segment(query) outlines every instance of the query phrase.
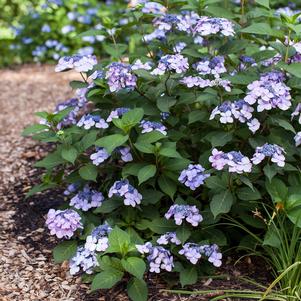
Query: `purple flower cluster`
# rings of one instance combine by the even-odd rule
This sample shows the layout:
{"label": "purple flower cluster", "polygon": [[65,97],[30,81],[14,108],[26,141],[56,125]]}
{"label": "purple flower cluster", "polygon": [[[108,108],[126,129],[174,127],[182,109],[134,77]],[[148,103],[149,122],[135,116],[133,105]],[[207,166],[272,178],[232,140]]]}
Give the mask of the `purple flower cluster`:
{"label": "purple flower cluster", "polygon": [[224,151],[218,151],[215,147],[212,152],[212,156],[209,157],[209,161],[212,163],[212,167],[218,170],[222,170],[225,166],[228,166],[228,171],[231,172],[241,174],[244,172],[248,172],[247,173],[251,172],[252,166],[252,164],[249,158],[245,156],[240,152],[233,151],[226,153],[222,152]]}
{"label": "purple flower cluster", "polygon": [[83,227],[80,215],[75,211],[71,209],[62,210],[58,210],[50,209],[47,215],[47,217],[46,224],[49,230],[51,235],[55,235],[59,238],[64,238],[62,237],[68,238],[68,239],[72,237],[74,233],[77,229],[82,229]]}
{"label": "purple flower cluster", "polygon": [[105,148],[96,148],[96,153],[94,153],[90,155],[90,159],[92,160],[93,164],[97,166],[102,163],[110,157],[110,155],[106,150]]}
{"label": "purple flower cluster", "polygon": [[140,123],[140,127],[142,128],[142,133],[146,133],[154,131],[157,131],[163,134],[163,135],[167,135],[166,127],[161,123],[160,122],[156,122],[144,120],[143,119]]}
{"label": "purple flower cluster", "polygon": [[161,5],[160,3],[154,2],[146,2],[143,7],[141,11],[146,14],[159,14],[157,15],[165,14],[166,10],[167,10],[165,6]]}
{"label": "purple flower cluster", "polygon": [[71,183],[73,184],[69,184],[64,192],[64,195],[68,196],[69,195],[74,193],[78,191],[78,189],[80,186],[80,184],[78,183]]}
{"label": "purple flower cluster", "polygon": [[165,216],[166,219],[170,219],[172,217],[174,218],[175,222],[178,226],[182,224],[183,220],[185,220],[193,226],[196,227],[203,219],[202,215],[199,213],[199,209],[195,206],[185,205],[180,205],[176,204],[171,206]]}
{"label": "purple flower cluster", "polygon": [[225,60],[223,56],[217,56],[211,59],[203,59],[197,63],[195,65],[195,69],[202,75],[212,75],[217,78],[220,77],[220,74],[227,72],[227,68],[226,70],[224,63],[225,63]]}
{"label": "purple flower cluster", "polygon": [[296,107],[294,111],[291,115],[292,119],[295,119],[293,118],[298,117],[298,121],[300,125],[301,123],[301,104],[299,103]]}
{"label": "purple flower cluster", "polygon": [[186,72],[189,68],[188,59],[184,57],[180,54],[175,54],[173,55],[166,55],[161,57],[158,64],[157,68],[156,68],[150,73],[153,75],[161,75],[165,74],[166,71],[174,71],[177,73],[182,73]]}
{"label": "purple flower cluster", "polygon": [[254,118],[252,120],[252,114],[254,110],[245,100],[239,100],[234,102],[227,101],[216,107],[212,112],[209,119],[212,120],[218,115],[219,117],[219,121],[224,124],[233,123],[235,119],[242,123],[247,123],[250,130],[254,133],[259,129],[260,125],[258,119]]}
{"label": "purple flower cluster", "polygon": [[290,88],[286,86],[284,82],[283,74],[279,72],[270,72],[261,76],[260,79],[255,81],[248,85],[248,93],[244,100],[251,105],[257,103],[257,111],[261,112],[265,110],[270,110],[273,108],[278,108],[282,110],[286,110],[290,108],[291,102]]}
{"label": "purple flower cluster", "polygon": [[194,35],[206,36],[211,35],[220,34],[224,36],[233,36],[235,32],[234,31],[234,24],[230,21],[224,18],[213,18],[205,16],[202,16],[197,22],[193,30]]}
{"label": "purple flower cluster", "polygon": [[180,245],[181,243],[181,242],[177,237],[175,232],[168,232],[162,235],[157,239],[157,243],[160,245],[166,245],[170,243],[177,244],[175,245]]}
{"label": "purple flower cluster", "polygon": [[221,258],[222,260],[222,255],[219,251],[219,250],[218,246],[214,244],[212,245],[200,245],[193,243],[187,243],[183,245],[183,247],[179,252],[180,255],[184,255],[192,264],[197,264],[197,263],[202,256],[203,256],[207,257],[208,261],[214,265],[216,267],[220,267],[222,263]]}
{"label": "purple flower cluster", "polygon": [[92,208],[96,208],[100,206],[104,200],[102,193],[95,190],[92,190],[87,184],[83,189],[83,190],[78,192],[70,201],[69,205],[75,207],[76,209],[80,209],[84,211],[87,211]]}
{"label": "purple flower cluster", "polygon": [[183,170],[180,175],[178,179],[180,182],[184,184],[192,190],[194,190],[204,183],[205,179],[206,179],[211,176],[209,175],[211,174],[206,174],[204,173],[205,169],[199,164],[189,164],[188,168]]}
{"label": "purple flower cluster", "polygon": [[173,257],[170,252],[170,251],[160,246],[154,246],[149,242],[148,242],[143,245],[136,245],[136,247],[139,253],[144,254],[149,254],[147,257],[148,263],[149,261],[150,272],[160,273],[162,271],[160,270],[165,270],[169,272],[173,269],[174,265],[173,261]]}
{"label": "purple flower cluster", "polygon": [[85,249],[86,249],[92,252],[96,251],[98,252],[102,252],[106,251],[109,246],[108,234],[111,232],[112,228],[106,223],[97,227],[92,231],[91,235],[87,236],[85,245]]}
{"label": "purple flower cluster", "polygon": [[85,273],[90,274],[92,274],[93,270],[93,269],[99,265],[96,257],[95,252],[89,250],[83,247],[79,247],[75,256],[70,259],[69,263],[70,273],[71,275],[75,275],[77,273],[82,269]]}
{"label": "purple flower cluster", "polygon": [[149,62],[144,63],[139,59],[138,59],[133,63],[135,64],[132,64],[131,70],[151,70],[152,68],[151,64],[153,63]]}
{"label": "purple flower cluster", "polygon": [[119,108],[114,109],[116,110],[111,111],[111,112],[106,121],[111,123],[114,118],[118,118],[122,116],[126,113],[130,111],[130,109],[129,108],[121,107]]}
{"label": "purple flower cluster", "polygon": [[280,167],[284,167],[285,163],[285,158],[284,154],[285,152],[283,148],[275,144],[269,144],[267,143],[260,147],[256,147],[255,153],[253,156],[252,160],[253,164],[257,165],[261,163],[266,157],[271,158],[271,161],[275,163]]}
{"label": "purple flower cluster", "polygon": [[109,86],[110,91],[113,92],[117,92],[121,90],[122,89],[127,89],[131,90],[135,88],[136,86],[137,77],[131,72],[132,70],[131,66],[128,64],[116,62],[109,64],[105,77]]}
{"label": "purple flower cluster", "polygon": [[97,63],[97,61],[96,56],[92,55],[82,56],[84,55],[75,55],[73,56],[65,56],[59,59],[57,66],[55,67],[55,71],[58,72],[69,70],[73,69],[78,72],[87,72],[93,69],[93,68]]}
{"label": "purple flower cluster", "polygon": [[230,92],[231,90],[231,82],[228,80],[223,79],[219,78],[215,78],[214,80],[204,79],[198,76],[186,76],[188,77],[183,77],[183,79],[179,82],[185,85],[189,88],[196,87],[202,88],[220,86],[222,87],[226,90],[224,91]]}
{"label": "purple flower cluster", "polygon": [[124,199],[123,201],[126,206],[130,206],[135,207],[135,206],[140,204],[142,199],[142,195],[131,185],[129,184],[128,180],[119,180],[121,181],[116,181],[110,189],[108,195],[110,199],[113,195],[115,195],[119,197],[123,197]]}
{"label": "purple flower cluster", "polygon": [[104,119],[103,119],[99,116],[95,115],[87,114],[85,115],[83,115],[76,125],[79,127],[83,127],[87,130],[93,127],[107,129],[109,126]]}

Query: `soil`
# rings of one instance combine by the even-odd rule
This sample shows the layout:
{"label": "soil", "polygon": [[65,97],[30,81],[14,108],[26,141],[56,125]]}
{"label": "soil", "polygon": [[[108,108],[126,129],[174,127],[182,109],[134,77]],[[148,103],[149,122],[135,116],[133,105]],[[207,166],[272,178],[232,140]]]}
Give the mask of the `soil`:
{"label": "soil", "polygon": [[[55,238],[49,235],[44,226],[46,213],[49,209],[57,206],[63,201],[61,191],[50,191],[25,199],[25,194],[33,185],[38,183],[41,171],[34,168],[34,163],[45,155],[50,147],[39,145],[36,141],[19,136],[24,127],[37,121],[33,113],[37,111],[52,111],[56,103],[63,101],[72,95],[72,91],[68,84],[71,79],[78,79],[78,75],[74,73],[65,73],[55,74],[52,66],[25,66],[15,70],[0,70],[1,83],[0,106],[0,301],[40,301],[44,300],[55,301],[127,301],[123,283],[111,290],[89,294],[89,286],[81,282],[80,277],[71,277],[68,271],[67,263],[60,265],[53,263],[51,251],[57,242]],[[225,289],[252,289],[256,287],[242,280],[242,277],[252,278],[261,283],[266,284],[270,281],[270,273],[263,262],[258,259],[247,257],[235,264],[238,255],[227,258],[225,266],[213,278],[207,277],[196,285],[185,289],[190,290],[216,290],[216,293],[203,296],[185,296],[161,291],[168,288],[167,284],[157,277],[152,276],[149,280],[150,295],[148,300],[157,301],[168,301],[209,300]]]}

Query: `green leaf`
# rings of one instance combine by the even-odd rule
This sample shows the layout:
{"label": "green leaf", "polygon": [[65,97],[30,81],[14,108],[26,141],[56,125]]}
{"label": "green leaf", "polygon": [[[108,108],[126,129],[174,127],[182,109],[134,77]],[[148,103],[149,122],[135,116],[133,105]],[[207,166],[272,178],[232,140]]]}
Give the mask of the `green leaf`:
{"label": "green leaf", "polygon": [[92,212],[97,213],[110,213],[114,211],[114,210],[118,208],[122,205],[120,201],[117,201],[112,198],[112,199],[107,200],[102,203],[101,206],[98,207]]}
{"label": "green leaf", "polygon": [[135,143],[134,145],[139,151],[143,153],[147,153],[151,154],[155,152],[155,148],[154,145],[145,143]]}
{"label": "green leaf", "polygon": [[124,178],[130,175],[137,176],[138,176],[139,171],[144,167],[147,166],[145,163],[127,163],[122,169],[122,177]]}
{"label": "green leaf", "polygon": [[118,58],[124,53],[125,53],[128,47],[127,45],[123,44],[106,44],[102,43],[103,49],[104,47],[105,52],[113,57]]}
{"label": "green leaf", "polygon": [[143,134],[138,137],[137,142],[137,143],[141,144],[145,143],[148,144],[156,142],[162,139],[166,139],[167,137],[161,133],[157,131],[151,131],[153,132],[145,133]]}
{"label": "green leaf", "polygon": [[273,227],[275,226],[271,225],[266,233],[264,238],[263,245],[266,245],[271,246],[277,248],[279,248],[281,246],[281,242],[277,233],[277,230]]}
{"label": "green leaf", "polygon": [[164,218],[157,218],[148,223],[148,228],[152,230],[154,232],[158,234],[163,234],[167,232],[174,231],[176,228],[177,227],[172,220],[167,220]]}
{"label": "green leaf", "polygon": [[143,280],[135,278],[134,278],[130,280],[127,286],[127,292],[129,297],[134,301],[147,301],[148,295],[148,291],[147,284]]}
{"label": "green leaf", "polygon": [[271,181],[273,178],[277,173],[277,167],[276,169],[275,165],[273,165],[267,164],[263,169],[264,173],[269,180],[271,183]]}
{"label": "green leaf", "polygon": [[121,119],[122,121],[122,123],[127,132],[133,127],[141,121],[144,115],[144,110],[141,108],[136,108],[134,109],[129,111],[124,114]]}
{"label": "green leaf", "polygon": [[160,201],[160,200],[164,195],[161,191],[157,190],[156,190],[147,189],[140,192],[142,194],[143,198],[143,204],[155,204]]}
{"label": "green leaf", "polygon": [[116,226],[110,233],[108,237],[109,237],[109,247],[107,251],[110,252],[115,252],[123,254],[126,254],[128,251],[130,243],[130,237],[128,233],[122,230],[118,227]]}
{"label": "green leaf", "polygon": [[284,182],[279,179],[275,178],[274,178],[269,182],[267,181],[265,185],[268,192],[275,203],[281,203],[286,201],[288,197],[288,188],[285,184]]}
{"label": "green leaf", "polygon": [[262,35],[267,35],[275,37],[279,37],[281,38],[283,34],[282,33],[281,31],[272,29],[267,23],[254,23],[249,26],[241,30],[240,31],[240,32],[245,33],[255,34]]}
{"label": "green leaf", "polygon": [[255,0],[256,3],[268,9],[270,9],[269,0]]}
{"label": "green leaf", "polygon": [[211,14],[212,16],[217,17],[221,17],[229,19],[232,19],[236,17],[232,12],[228,10],[223,7],[215,6],[209,6],[205,8],[205,11]]}
{"label": "green leaf", "polygon": [[96,181],[97,175],[97,167],[95,165],[91,164],[87,164],[79,169],[79,175],[80,175],[82,179],[87,180]]}
{"label": "green leaf", "polygon": [[176,235],[178,239],[183,243],[181,244],[185,243],[190,236],[191,234],[191,232],[188,227],[184,224],[180,225],[176,231]]}
{"label": "green leaf", "polygon": [[213,213],[215,219],[219,214],[220,214],[229,212],[232,206],[234,199],[232,193],[228,190],[226,190],[218,194],[214,195],[210,203],[210,208],[212,213]]}
{"label": "green leaf", "polygon": [[163,147],[162,147],[159,152],[160,155],[163,156],[171,158],[182,158],[182,156],[177,152],[175,148]]}
{"label": "green leaf", "polygon": [[78,155],[78,151],[74,147],[70,146],[66,146],[62,148],[62,150],[61,154],[63,158],[67,161],[71,162],[73,164],[75,161]]}
{"label": "green leaf", "polygon": [[113,269],[109,270],[106,270],[101,272],[97,274],[96,275],[93,280],[92,283],[91,287],[92,291],[99,289],[107,289],[111,288],[120,281],[122,280],[123,276],[123,272]]}
{"label": "green leaf", "polygon": [[278,125],[283,128],[287,130],[292,132],[292,133],[296,134],[296,132],[294,128],[291,123],[281,118],[273,117],[272,116],[271,120],[274,125]]}
{"label": "green leaf", "polygon": [[157,106],[161,112],[169,112],[170,107],[174,106],[175,105],[177,101],[174,97],[164,96],[163,97],[159,97],[157,100]]}
{"label": "green leaf", "polygon": [[237,191],[237,195],[239,199],[247,201],[256,200],[261,199],[261,195],[259,191],[255,188],[252,189],[248,187],[242,187],[244,188],[239,188]]}
{"label": "green leaf", "polygon": [[227,188],[227,183],[225,183],[222,179],[217,176],[210,176],[210,177],[206,179],[205,185],[209,188],[215,191],[219,191],[224,190]]}
{"label": "green leaf", "polygon": [[75,255],[75,254],[77,250],[77,245],[76,241],[72,240],[67,240],[69,241],[64,241],[57,245],[53,250],[53,255],[55,263],[60,263],[66,260],[68,260]]}
{"label": "green leaf", "polygon": [[51,169],[61,164],[65,163],[65,160],[61,157],[60,153],[56,151],[56,152],[48,154],[45,158],[39,161],[34,165],[37,167],[43,167],[47,169]]}
{"label": "green leaf", "polygon": [[230,132],[212,132],[206,136],[205,139],[211,142],[212,147],[223,146],[229,142],[232,141],[233,137],[233,134]]}
{"label": "green leaf", "polygon": [[85,82],[79,81],[74,81],[76,80],[72,81],[69,83],[69,84],[72,89],[79,89],[87,87],[87,84]]}
{"label": "green leaf", "polygon": [[206,112],[198,110],[194,111],[193,111],[189,113],[188,118],[188,124],[190,124],[201,121],[204,121],[207,115]]}
{"label": "green leaf", "polygon": [[39,192],[45,191],[46,190],[55,188],[58,184],[54,183],[48,183],[50,184],[43,183],[42,184],[36,185],[27,192],[25,198],[27,198]]}
{"label": "green leaf", "polygon": [[118,147],[122,145],[127,141],[129,137],[128,135],[114,134],[112,135],[106,136],[96,140],[95,145],[100,147],[104,147],[107,151],[108,153],[112,153],[113,150]]}
{"label": "green leaf", "polygon": [[139,170],[138,175],[139,185],[146,181],[150,178],[154,176],[156,173],[156,166],[154,165],[147,165]]}
{"label": "green leaf", "polygon": [[172,199],[173,199],[175,193],[177,189],[177,185],[171,180],[165,176],[163,175],[161,175],[158,180],[158,182],[160,189]]}
{"label": "green leaf", "polygon": [[139,279],[143,279],[143,275],[144,275],[146,269],[146,265],[144,261],[140,258],[136,257],[129,257],[126,259],[122,259],[121,262],[122,265],[125,270],[132,275]]}
{"label": "green leaf", "polygon": [[197,270],[195,267],[190,267],[185,269],[184,269],[180,271],[180,282],[182,287],[184,287],[186,285],[191,285],[196,283],[198,279],[198,275]]}
{"label": "green leaf", "polygon": [[297,78],[301,78],[301,63],[293,63],[289,65],[288,65],[284,63],[281,63],[277,64],[277,68],[278,67],[282,68],[291,74],[297,77]]}
{"label": "green leaf", "polygon": [[36,125],[31,125],[25,128],[22,133],[22,136],[27,136],[29,135],[38,133],[47,129],[48,131],[49,129],[50,128],[46,125],[38,124],[34,124]]}

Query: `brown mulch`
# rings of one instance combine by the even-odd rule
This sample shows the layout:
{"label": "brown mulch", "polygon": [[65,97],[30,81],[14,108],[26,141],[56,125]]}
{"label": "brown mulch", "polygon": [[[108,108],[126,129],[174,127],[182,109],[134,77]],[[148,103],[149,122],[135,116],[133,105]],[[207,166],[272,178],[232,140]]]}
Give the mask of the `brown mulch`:
{"label": "brown mulch", "polygon": [[[57,241],[44,229],[45,215],[49,209],[58,205],[63,201],[60,190],[40,194],[25,200],[24,196],[31,186],[37,183],[41,172],[33,167],[34,162],[43,157],[47,151],[47,147],[39,145],[34,141],[20,136],[21,129],[37,120],[33,113],[37,111],[52,111],[56,103],[63,101],[72,95],[71,89],[68,85],[69,79],[77,79],[79,75],[72,73],[55,74],[52,66],[26,66],[16,70],[0,70],[1,85],[0,104],[0,301],[40,301],[44,300],[55,301],[128,301],[122,284],[113,290],[88,294],[88,285],[81,283],[80,278],[70,276],[66,264],[60,265],[54,264],[51,254],[51,250]],[[250,288],[249,284],[243,283],[239,280],[240,276],[254,277],[262,283],[266,283],[269,275],[263,264],[253,263],[250,257],[234,267],[234,259],[228,258],[226,267],[222,269],[220,279],[205,279],[190,289],[206,290],[211,289],[221,290]],[[175,301],[210,300],[210,296],[203,297],[197,296],[179,296],[159,291],[167,286],[159,279],[155,277],[150,280],[150,301]]]}

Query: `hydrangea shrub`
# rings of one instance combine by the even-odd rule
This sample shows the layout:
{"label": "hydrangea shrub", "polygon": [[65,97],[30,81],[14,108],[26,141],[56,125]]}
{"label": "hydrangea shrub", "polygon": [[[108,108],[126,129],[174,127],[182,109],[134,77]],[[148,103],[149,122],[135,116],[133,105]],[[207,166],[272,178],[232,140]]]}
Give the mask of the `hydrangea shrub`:
{"label": "hydrangea shrub", "polygon": [[[25,130],[25,134],[33,134],[34,139],[56,144],[56,150],[35,165],[46,169],[42,184],[34,188],[31,193],[65,185],[66,204],[58,210],[51,209],[48,214],[46,224],[54,236],[67,239],[54,249],[55,261],[70,260],[70,274],[84,273],[92,283],[92,289],[105,289],[113,286],[124,278],[128,279],[127,292],[134,301],[147,300],[147,287],[144,278],[145,273],[178,273],[182,285],[194,284],[200,275],[222,265],[223,257],[220,248],[228,244],[239,244],[232,235],[239,235],[223,225],[224,218],[230,216],[246,226],[265,230],[264,220],[254,218],[253,213],[268,204],[285,210],[289,219],[297,224],[300,213],[301,181],[299,168],[301,136],[299,103],[301,76],[298,15],[286,16],[270,8],[268,0],[246,6],[226,1],[190,1],[180,4],[176,1],[169,1],[168,6],[155,2],[144,2],[129,12],[135,21],[132,25],[142,42],[131,55],[130,50],[111,61],[106,60],[97,62],[94,56],[70,56],[61,58],[56,67],[57,72],[73,69],[82,74],[84,82],[72,82],[71,86],[76,90],[76,98],[59,105],[53,113],[39,112],[42,122]],[[240,243],[253,243],[249,236]]]}

